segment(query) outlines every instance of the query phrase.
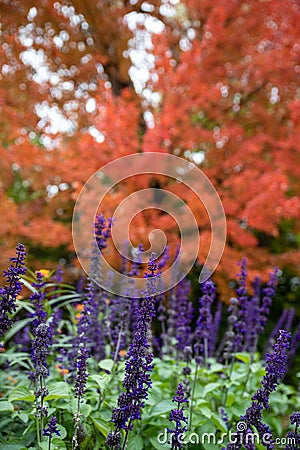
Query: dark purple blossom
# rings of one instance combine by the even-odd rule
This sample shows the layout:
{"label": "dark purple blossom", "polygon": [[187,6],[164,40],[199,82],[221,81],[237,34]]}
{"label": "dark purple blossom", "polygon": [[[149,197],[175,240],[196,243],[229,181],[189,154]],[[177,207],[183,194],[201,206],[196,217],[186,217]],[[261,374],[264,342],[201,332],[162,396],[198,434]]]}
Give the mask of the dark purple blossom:
{"label": "dark purple blossom", "polygon": [[90,355],[89,350],[86,348],[80,347],[78,352],[77,363],[77,370],[75,383],[74,388],[74,393],[75,397],[79,399],[79,401],[81,400],[85,393],[86,389],[86,384],[89,373],[88,375],[87,370],[87,361]]}
{"label": "dark purple blossom", "polygon": [[199,300],[199,316],[196,324],[195,339],[194,348],[195,356],[197,364],[201,364],[203,360],[207,361],[208,353],[208,346],[210,333],[212,322],[211,306],[215,299],[216,293],[216,289],[215,284],[210,280],[208,280],[202,284],[202,295]]}
{"label": "dark purple blossom", "polygon": [[293,307],[288,310],[288,314],[286,322],[284,328],[288,331],[290,331],[291,330],[295,315],[295,308]]}
{"label": "dark purple blossom", "polygon": [[186,433],[188,429],[187,426],[188,419],[184,414],[184,404],[188,402],[184,391],[183,384],[179,382],[177,389],[176,394],[173,398],[172,401],[177,404],[177,408],[171,411],[170,417],[169,421],[175,422],[175,429],[168,429],[168,433],[170,433],[170,437],[171,449],[175,449],[178,450],[183,448],[182,440],[181,438],[183,433]]}
{"label": "dark purple blossom", "polygon": [[247,292],[247,288],[246,284],[247,278],[247,261],[244,257],[241,262],[237,264],[241,267],[240,271],[237,275],[238,279],[238,287],[236,290],[236,295],[239,302],[238,315],[238,320],[234,323],[234,327],[236,332],[235,339],[234,352],[242,351],[244,349],[245,341],[247,333],[247,323],[249,307],[249,302]]}
{"label": "dark purple blossom", "polygon": [[[267,434],[271,437],[272,433],[269,427],[262,422],[262,410],[265,408],[269,408],[269,398],[271,393],[276,390],[277,386],[281,381],[285,373],[287,364],[287,352],[289,347],[290,333],[284,330],[280,330],[278,339],[274,345],[272,353],[266,355],[266,373],[261,382],[262,387],[253,395],[251,405],[246,411],[245,415],[240,417],[247,426],[246,431],[237,431],[237,435],[239,436],[238,443],[231,443],[226,446],[227,450],[239,450],[247,441],[246,433],[253,433],[253,427],[256,429],[263,443],[264,442],[263,437]],[[273,439],[270,439],[265,445],[268,450],[274,449]]]}
{"label": "dark purple blossom", "polygon": [[283,309],[283,310],[280,317],[275,326],[271,332],[265,347],[265,353],[267,353],[271,351],[274,344],[279,331],[279,330],[284,328],[284,323],[285,325],[288,315],[288,309]]}
{"label": "dark purple blossom", "polygon": [[46,294],[44,289],[46,284],[41,272],[36,272],[36,282],[32,282],[32,286],[36,290],[30,295],[30,300],[34,308],[33,321],[33,332],[37,328],[39,324],[45,322],[47,315],[44,308],[44,302]]}
{"label": "dark purple blossom", "polygon": [[278,279],[278,268],[275,268],[273,272],[270,273],[270,277],[266,287],[263,289],[262,293],[263,295],[259,312],[259,317],[258,324],[257,328],[258,334],[262,334],[269,315],[272,302],[272,300],[275,294],[275,290]]}
{"label": "dark purple blossom", "polygon": [[55,416],[53,416],[50,420],[47,426],[43,431],[43,435],[46,436],[47,436],[51,439],[54,434],[55,434],[58,436],[62,435],[61,434],[57,427],[57,421]]}
{"label": "dark purple blossom", "polygon": [[175,337],[177,341],[175,345],[177,350],[177,358],[182,359],[183,357],[183,352],[185,347],[191,345],[191,337],[192,335],[191,324],[193,317],[193,308],[192,303],[189,299],[190,285],[190,281],[186,280],[182,280],[177,287],[176,298],[176,310],[177,316]]}
{"label": "dark purple blossom", "polygon": [[295,425],[295,427],[294,431],[292,431],[288,432],[287,437],[287,441],[288,443],[284,450],[299,450],[300,446],[300,434],[298,434],[298,429],[300,425],[300,412],[294,412],[290,417],[290,421],[291,425]]}
{"label": "dark purple blossom", "polygon": [[238,319],[238,309],[239,301],[234,297],[230,299],[230,304],[228,308],[228,320],[227,318],[228,324],[227,330],[225,333],[218,350],[218,356],[220,360],[224,360],[227,362],[232,358],[235,350],[235,339],[236,337],[235,324]]}
{"label": "dark purple blossom", "polygon": [[[133,339],[128,351],[125,366],[125,375],[122,383],[125,391],[120,394],[118,400],[118,406],[114,410],[112,416],[112,421],[115,425],[116,431],[123,429],[127,432],[133,428],[133,421],[136,419],[141,420],[141,409],[144,407],[145,401],[148,397],[148,390],[151,386],[151,382],[150,373],[152,370],[153,355],[150,351],[150,345],[148,341],[148,334],[155,312],[155,301],[157,270],[157,266],[155,262],[155,255],[152,254],[148,266],[149,273],[144,274],[147,279],[145,296],[140,301],[140,305],[137,312],[138,316],[136,328]],[[107,438],[107,445],[112,439],[112,434],[110,433]]]}
{"label": "dark purple blossom", "polygon": [[51,328],[44,322],[39,324],[34,332],[34,337],[32,342],[31,359],[33,363],[34,369],[33,378],[37,380],[40,376],[44,378],[48,376],[47,358],[50,353],[50,348],[52,344],[52,337]]}
{"label": "dark purple blossom", "polygon": [[107,437],[106,441],[106,445],[112,450],[117,450],[120,448],[121,440],[121,435],[120,431],[111,431]]}
{"label": "dark purple blossom", "polygon": [[208,356],[212,356],[214,353],[218,338],[218,334],[222,317],[222,303],[218,302],[216,310],[212,320],[212,322],[208,343]]}
{"label": "dark purple blossom", "polygon": [[223,421],[226,424],[226,428],[229,429],[229,419],[227,414],[225,410],[223,409],[225,408],[220,408],[220,415]]}
{"label": "dark purple blossom", "polygon": [[22,290],[22,284],[20,281],[20,277],[25,274],[26,268],[24,267],[26,254],[25,247],[19,243],[16,248],[16,256],[9,259],[11,263],[7,271],[3,271],[6,282],[6,286],[0,288],[0,339],[12,325],[12,321],[9,317],[9,314],[12,314],[16,309],[16,300],[18,296]]}
{"label": "dark purple blossom", "polygon": [[256,351],[259,334],[260,325],[259,322],[260,298],[261,281],[259,277],[255,277],[253,284],[254,294],[248,302],[247,315],[246,322],[247,320],[247,332],[245,336],[244,351],[252,353]]}

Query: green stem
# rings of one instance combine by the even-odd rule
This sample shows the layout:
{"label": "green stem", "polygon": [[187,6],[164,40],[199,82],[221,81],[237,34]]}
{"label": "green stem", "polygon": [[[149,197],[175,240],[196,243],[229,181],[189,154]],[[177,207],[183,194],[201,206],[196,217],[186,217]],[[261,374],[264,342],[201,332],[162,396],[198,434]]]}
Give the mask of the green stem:
{"label": "green stem", "polygon": [[78,448],[77,435],[79,427],[80,417],[80,397],[78,397],[77,411],[74,418],[74,433],[72,441],[72,450],[74,450]]}
{"label": "green stem", "polygon": [[196,364],[196,369],[195,371],[193,383],[191,397],[191,402],[189,420],[189,424],[188,429],[191,430],[192,428],[193,411],[194,403],[194,397],[196,384],[198,371],[199,365],[200,364]]}
{"label": "green stem", "polygon": [[125,450],[127,445],[127,442],[129,434],[129,428],[131,424],[131,419],[130,419],[126,432],[122,448],[122,450]]}
{"label": "green stem", "polygon": [[[230,372],[228,377],[228,381],[230,381],[232,373],[233,373],[234,361],[234,357],[233,355],[230,368]],[[226,392],[225,390],[222,402],[222,404],[225,408],[228,394],[228,389],[226,389]]]}
{"label": "green stem", "polygon": [[208,342],[207,338],[204,338],[204,364],[205,368],[207,368],[208,352]]}

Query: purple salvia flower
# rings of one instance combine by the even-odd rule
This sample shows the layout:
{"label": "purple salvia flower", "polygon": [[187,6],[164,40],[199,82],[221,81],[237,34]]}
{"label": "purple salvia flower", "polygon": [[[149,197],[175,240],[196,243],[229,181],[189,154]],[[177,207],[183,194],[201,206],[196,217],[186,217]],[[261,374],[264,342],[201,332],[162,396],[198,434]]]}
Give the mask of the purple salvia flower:
{"label": "purple salvia flower", "polygon": [[[58,265],[55,272],[54,276],[52,277],[54,282],[60,284],[58,283],[62,283],[63,279],[64,272],[63,268],[59,265]],[[59,288],[59,286],[55,287],[58,288]]]}
{"label": "purple salvia flower", "polygon": [[220,408],[220,415],[222,419],[225,424],[227,429],[229,429],[229,419],[227,414],[225,410],[223,409],[225,408]]}
{"label": "purple salvia flower", "polygon": [[170,257],[169,250],[169,246],[167,245],[164,250],[161,257],[159,262],[158,263],[158,268],[159,270],[163,269],[166,265]]}
{"label": "purple salvia flower", "polygon": [[196,361],[197,364],[201,364],[203,360],[207,362],[208,352],[208,345],[212,322],[211,306],[215,299],[216,293],[216,289],[215,284],[210,280],[208,280],[202,284],[202,295],[199,300],[199,316],[196,324],[194,350]]}
{"label": "purple salvia flower", "polygon": [[208,355],[212,357],[215,351],[216,345],[218,338],[218,334],[222,317],[222,303],[218,301],[216,310],[212,320],[211,331],[209,336],[208,347]]}
{"label": "purple salvia flower", "polygon": [[258,334],[262,334],[264,330],[266,322],[267,322],[270,311],[272,300],[275,295],[275,290],[278,279],[278,268],[275,268],[273,272],[270,273],[270,277],[266,287],[262,290],[263,297],[262,295],[262,300],[259,312],[259,317],[258,324],[257,328]]}
{"label": "purple salvia flower", "polygon": [[290,347],[290,342],[291,334],[284,330],[279,330],[279,336],[273,347],[272,353],[266,355],[265,362],[266,360],[266,374],[261,382],[262,386],[252,398],[262,404],[265,409],[269,407],[268,403],[268,399],[271,392],[276,390],[277,386],[282,379],[286,371],[287,361],[287,351]]}
{"label": "purple salvia flower", "polygon": [[24,267],[26,254],[25,248],[22,244],[18,243],[16,250],[16,256],[9,259],[11,263],[7,271],[2,272],[7,283],[4,287],[0,287],[0,339],[12,325],[12,321],[8,315],[12,313],[16,310],[16,302],[17,296],[21,293],[23,284],[20,281],[20,277],[25,274],[26,268]]}
{"label": "purple salvia flower", "polygon": [[[50,325],[52,331],[53,337],[58,334],[59,334],[58,329],[59,331],[59,325],[62,318],[63,314],[62,310],[58,307],[56,307],[52,314],[52,319]],[[58,298],[59,296],[60,295],[56,292],[60,289],[60,284],[63,280],[63,276],[64,272],[61,266],[57,266],[56,272],[52,278],[55,283],[55,285],[53,289],[54,294],[52,295],[52,299]]]}
{"label": "purple salvia flower", "polygon": [[288,314],[286,322],[284,328],[285,329],[288,331],[290,331],[292,327],[293,322],[295,315],[295,308],[293,307],[288,310]]}
{"label": "purple salvia flower", "polygon": [[272,348],[274,344],[279,331],[279,330],[283,328],[285,323],[288,316],[288,309],[284,309],[278,321],[270,334],[270,335],[266,344],[265,349],[265,354],[269,352]]}
{"label": "purple salvia flower", "polygon": [[131,332],[135,330],[137,313],[139,303],[139,299],[136,297],[137,293],[135,282],[135,280],[129,277],[137,277],[142,267],[142,256],[143,248],[142,244],[139,244],[134,254],[131,269],[127,274],[129,278],[127,286],[124,286],[124,297],[113,296],[110,305],[110,340],[113,345],[114,362],[120,357],[119,352],[122,350],[127,349],[130,341]]}
{"label": "purple salvia flower", "polygon": [[238,288],[236,289],[236,293],[239,304],[238,319],[234,325],[236,332],[234,352],[242,351],[244,348],[247,331],[248,330],[247,325],[249,307],[248,302],[247,288],[246,284],[247,278],[247,261],[245,257],[237,264],[241,267],[240,273],[237,274],[238,280]]}
{"label": "purple salvia flower", "polygon": [[[246,410],[246,414],[240,418],[245,422],[248,428],[245,432],[237,431],[238,436],[243,437],[238,444],[228,444],[226,448],[229,450],[237,449],[238,450],[242,447],[243,441],[247,443],[246,433],[252,433],[253,427],[255,427],[263,443],[263,436],[267,434],[272,437],[272,434],[270,428],[262,422],[262,410],[265,408],[269,408],[269,398],[271,393],[276,390],[277,386],[281,381],[286,371],[287,361],[287,351],[289,348],[290,333],[284,330],[280,330],[278,339],[274,345],[272,353],[266,355],[266,373],[261,382],[262,387],[252,396],[252,405]],[[274,445],[271,439],[265,445],[268,450],[275,449]]]}
{"label": "purple salvia flower", "polygon": [[133,277],[138,275],[139,273],[142,268],[142,254],[144,250],[144,248],[142,244],[140,243],[137,248],[137,251],[132,263],[131,271],[128,274],[128,275]]}
{"label": "purple salvia flower", "polygon": [[248,303],[248,315],[247,319],[248,327],[247,333],[245,339],[245,343],[244,350],[253,353],[256,351],[260,327],[259,320],[260,301],[260,297],[261,281],[259,277],[255,277],[253,284],[254,294]]}
{"label": "purple salvia flower", "polygon": [[43,431],[43,435],[49,437],[49,439],[50,441],[52,437],[55,433],[58,436],[62,435],[61,434],[57,427],[57,421],[55,416],[53,416],[50,420],[47,426]]}
{"label": "purple salvia flower", "polygon": [[41,273],[36,271],[36,282],[33,282],[32,285],[35,289],[35,292],[31,293],[30,300],[33,305],[34,309],[33,320],[33,331],[37,328],[39,324],[45,322],[47,315],[44,308],[44,302],[46,294],[44,290],[46,283]]}
{"label": "purple salvia flower", "polygon": [[235,348],[235,341],[236,335],[235,328],[235,324],[238,319],[238,309],[239,301],[235,298],[230,298],[230,305],[228,308],[228,327],[225,333],[219,348],[218,353],[219,358],[228,362],[228,360],[232,359]]}
{"label": "purple salvia flower", "polygon": [[191,345],[191,322],[193,318],[193,311],[192,302],[190,302],[188,298],[190,290],[190,281],[184,279],[177,287],[177,299],[176,303],[177,315],[177,323],[175,337],[177,342],[176,342],[175,346],[177,350],[177,358],[182,359],[183,355],[183,351],[185,347]]}
{"label": "purple salvia flower", "polygon": [[35,369],[32,378],[37,380],[40,377],[46,378],[48,375],[48,369],[46,359],[50,352],[50,348],[52,344],[52,336],[51,329],[44,320],[43,322],[39,323],[37,327],[34,332],[34,337],[32,343],[31,358]]}
{"label": "purple salvia flower", "polygon": [[85,280],[85,276],[81,276],[76,284],[76,288],[75,288],[77,293],[80,294],[82,294],[84,290]]}
{"label": "purple salvia flower", "polygon": [[120,431],[116,431],[112,430],[108,435],[106,441],[106,445],[112,450],[116,450],[120,449],[121,439],[121,435]]}
{"label": "purple salvia flower", "polygon": [[99,249],[102,250],[107,247],[107,243],[108,237],[109,239],[111,235],[112,219],[112,218],[105,219],[103,215],[101,213],[96,216],[96,218],[94,228],[94,232],[95,236],[98,246]]}
{"label": "purple salvia flower", "polygon": [[295,425],[295,430],[293,431],[288,432],[287,437],[287,441],[288,443],[284,450],[299,450],[300,446],[300,434],[298,434],[298,429],[300,425],[300,412],[294,412],[290,417],[290,421],[291,425]]}
{"label": "purple salvia flower", "polygon": [[74,388],[74,393],[75,397],[79,399],[79,401],[81,400],[85,393],[86,389],[86,382],[88,377],[87,368],[87,361],[90,355],[90,351],[86,348],[80,347],[78,352],[77,363],[77,371],[75,383]]}
{"label": "purple salvia flower", "polygon": [[62,319],[63,313],[63,312],[60,308],[56,308],[53,312],[52,315],[50,325],[52,331],[53,337],[58,335],[60,333],[59,328],[60,323]]}
{"label": "purple salvia flower", "polygon": [[[169,292],[168,297],[167,308],[167,312],[166,331],[163,337],[164,354],[175,357],[174,345],[173,344],[176,335],[177,317],[177,302],[176,287],[173,287]],[[174,257],[174,261],[172,265],[171,276],[171,285],[176,286],[178,282],[179,278],[179,255],[180,247],[178,244]]]}
{"label": "purple salvia flower", "polygon": [[[114,424],[117,432],[121,429],[126,430],[128,436],[128,431],[133,428],[133,421],[136,419],[141,420],[141,411],[148,396],[148,390],[151,386],[151,382],[150,373],[153,367],[153,356],[149,351],[148,332],[151,326],[152,320],[155,315],[155,298],[157,271],[157,266],[155,262],[155,254],[152,254],[148,266],[149,273],[144,274],[147,279],[145,297],[142,298],[138,312],[138,317],[136,329],[133,339],[128,351],[125,367],[125,375],[122,383],[125,391],[120,394],[118,400],[118,406],[114,410],[112,416],[112,421]],[[108,435],[106,443],[111,445],[116,432],[112,432]]]}
{"label": "purple salvia flower", "polygon": [[177,408],[171,411],[170,417],[169,421],[175,422],[175,429],[168,429],[168,433],[170,433],[170,437],[171,449],[179,450],[183,448],[182,442],[181,438],[183,433],[186,433],[188,429],[187,426],[188,419],[184,414],[184,404],[188,402],[184,391],[183,384],[179,382],[176,393],[177,394],[173,397],[172,401],[177,404]]}
{"label": "purple salvia flower", "polygon": [[77,411],[74,416],[74,434],[72,440],[72,450],[79,449],[78,438],[78,434],[80,426],[80,406],[81,402],[86,390],[86,385],[87,379],[89,375],[87,371],[87,361],[90,356],[90,352],[88,348],[84,348],[81,343],[78,350],[77,363],[77,369],[75,382],[74,389],[74,396],[78,399],[77,406]]}
{"label": "purple salvia flower", "polygon": [[47,363],[47,358],[50,353],[50,348],[52,344],[52,335],[51,330],[44,320],[39,323],[34,333],[35,334],[32,342],[31,357],[34,367],[34,371],[30,373],[29,377],[35,384],[35,390],[34,394],[35,396],[36,416],[38,421],[41,421],[41,431],[43,428],[43,418],[48,416],[48,408],[44,404],[44,399],[49,394],[45,384],[45,380],[49,374]]}
{"label": "purple salvia flower", "polygon": [[83,303],[83,309],[80,315],[80,317],[77,323],[77,334],[74,338],[73,346],[68,353],[68,368],[70,373],[73,379],[75,373],[77,369],[77,361],[78,349],[82,347],[90,349],[92,344],[90,334],[93,329],[92,325],[95,317],[95,312],[96,308],[95,303],[95,283],[89,280],[86,287],[85,294],[85,299]]}

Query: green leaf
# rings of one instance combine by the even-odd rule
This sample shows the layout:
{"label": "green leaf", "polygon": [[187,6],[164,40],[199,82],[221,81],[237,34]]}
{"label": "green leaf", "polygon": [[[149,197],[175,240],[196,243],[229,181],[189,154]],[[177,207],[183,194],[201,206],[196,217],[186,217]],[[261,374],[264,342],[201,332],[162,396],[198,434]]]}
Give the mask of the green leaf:
{"label": "green leaf", "polygon": [[[60,449],[66,449],[66,445],[63,440],[57,437],[53,437],[55,438],[52,438],[52,443],[53,447],[55,450],[59,448]],[[51,449],[52,450],[52,446]]]}
{"label": "green leaf", "polygon": [[247,353],[236,353],[235,355],[236,359],[237,359],[244,362],[244,363],[249,364],[250,364],[251,360],[251,355]]}
{"label": "green leaf", "polygon": [[265,368],[263,367],[262,366],[260,362],[258,362],[251,364],[250,367],[251,372],[256,374],[260,376],[264,376],[265,374]]}
{"label": "green leaf", "polygon": [[166,432],[161,432],[155,437],[150,437],[150,441],[152,445],[152,447],[158,450],[167,450],[165,449],[170,447],[167,445],[168,439]]}
{"label": "green leaf", "polygon": [[211,409],[206,406],[200,405],[197,409],[201,414],[207,418],[211,418],[212,414],[212,413]]}
{"label": "green leaf", "polygon": [[132,450],[142,450],[144,449],[144,445],[143,440],[139,435],[135,434],[136,435],[133,434],[129,435],[128,444],[128,448]]}
{"label": "green leaf", "polygon": [[114,363],[112,359],[106,359],[102,360],[99,364],[99,367],[104,370],[111,372],[112,366],[113,368]]}
{"label": "green leaf", "polygon": [[81,404],[80,408],[80,412],[84,418],[87,418],[90,414],[92,411],[92,407],[88,404]]}
{"label": "green leaf", "polygon": [[224,366],[222,364],[218,363],[212,363],[210,367],[210,372],[223,372],[224,370]]}
{"label": "green leaf", "polygon": [[27,387],[23,386],[16,386],[11,392],[8,398],[10,402],[11,401],[27,401],[33,403],[35,399],[35,397],[34,395]]}
{"label": "green leaf", "polygon": [[1,450],[28,450],[24,445],[14,444],[1,444]]}
{"label": "green leaf", "polygon": [[212,411],[211,420],[217,427],[217,428],[222,431],[220,432],[227,433],[227,426],[223,420],[220,416],[213,412]]}
{"label": "green leaf", "polygon": [[111,430],[111,428],[106,421],[100,418],[97,418],[97,419],[91,416],[90,417],[90,418],[97,429],[102,433],[104,437],[107,437],[108,434]]}
{"label": "green leaf", "polygon": [[107,374],[100,375],[96,374],[92,375],[90,375],[88,379],[88,384],[91,380],[96,382],[99,387],[101,391],[104,391],[106,388],[111,379],[111,376]]}
{"label": "green leaf", "polygon": [[0,401],[0,412],[6,412],[10,411],[8,412],[14,411],[14,407],[13,407],[12,403],[11,403],[7,401]]}
{"label": "green leaf", "polygon": [[71,391],[69,385],[65,382],[58,382],[53,385],[49,387],[49,392],[47,396],[45,398],[46,401],[63,398],[70,398],[71,396]]}
{"label": "green leaf", "polygon": [[174,410],[174,404],[172,401],[168,400],[164,400],[160,402],[153,407],[149,414],[149,417],[151,417],[163,415],[170,412],[173,408]]}
{"label": "green leaf", "polygon": [[205,386],[202,393],[202,396],[205,397],[208,393],[217,389],[220,387],[220,383],[214,382],[215,383],[210,383],[206,385]]}

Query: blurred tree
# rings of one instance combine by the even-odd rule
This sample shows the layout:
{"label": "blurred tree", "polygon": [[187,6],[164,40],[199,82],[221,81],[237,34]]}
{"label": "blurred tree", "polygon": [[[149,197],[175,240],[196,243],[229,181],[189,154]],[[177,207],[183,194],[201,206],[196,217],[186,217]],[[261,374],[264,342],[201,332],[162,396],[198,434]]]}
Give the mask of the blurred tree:
{"label": "blurred tree", "polygon": [[[51,248],[65,249],[65,256],[72,251],[70,222],[74,201],[83,184],[92,173],[109,160],[131,153],[143,151],[163,151],[182,156],[197,164],[210,178],[221,196],[228,220],[228,239],[225,254],[220,266],[219,277],[228,280],[236,271],[235,261],[245,254],[249,258],[251,275],[258,270],[264,275],[275,264],[294,267],[298,264],[300,202],[299,198],[300,154],[300,104],[299,95],[300,55],[299,34],[300,5],[298,1],[185,0],[122,1],[90,0],[57,1],[1,0],[0,4],[1,18],[0,52],[1,66],[1,114],[0,118],[1,160],[0,208],[5,219],[0,231],[3,260],[17,240],[29,243],[41,256]],[[209,224],[202,208],[197,207],[195,213],[199,219],[203,248],[198,256],[201,263],[210,243]],[[157,214],[147,213],[138,222],[137,240],[145,236],[157,218]],[[161,180],[162,187],[177,192],[181,186]],[[177,229],[164,218],[165,224],[173,236]],[[151,186],[159,181],[148,177],[142,182]],[[123,196],[134,188],[134,181],[121,192]],[[187,192],[186,199],[194,207],[193,196]],[[120,192],[112,198],[115,204],[120,201]]]}

